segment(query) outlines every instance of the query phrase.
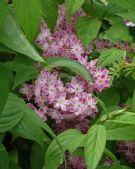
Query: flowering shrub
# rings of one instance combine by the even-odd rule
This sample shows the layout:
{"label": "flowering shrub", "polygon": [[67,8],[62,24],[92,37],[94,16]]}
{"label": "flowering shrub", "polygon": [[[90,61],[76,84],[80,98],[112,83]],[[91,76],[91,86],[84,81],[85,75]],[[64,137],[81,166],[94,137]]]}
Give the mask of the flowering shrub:
{"label": "flowering shrub", "polygon": [[1,0],[0,3],[0,169],[135,169],[135,98],[135,47],[134,43],[135,27],[134,11],[135,2],[132,0],[48,0],[13,0],[9,1]]}

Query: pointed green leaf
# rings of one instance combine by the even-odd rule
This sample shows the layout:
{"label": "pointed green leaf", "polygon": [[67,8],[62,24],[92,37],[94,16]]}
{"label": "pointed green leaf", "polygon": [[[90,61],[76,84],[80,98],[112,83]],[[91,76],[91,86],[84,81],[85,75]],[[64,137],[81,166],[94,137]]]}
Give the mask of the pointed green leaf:
{"label": "pointed green leaf", "polygon": [[[13,4],[16,12],[17,17],[21,24],[21,26],[23,29],[23,30],[30,42],[34,42],[34,41],[36,37],[37,32],[38,32],[41,20],[41,13],[39,9],[36,5],[33,0],[13,0]],[[36,10],[36,15],[35,13]]]}
{"label": "pointed green leaf", "polygon": [[0,64],[0,115],[5,105],[6,101],[8,97],[9,89],[9,81],[8,72],[5,66],[1,63]]}
{"label": "pointed green leaf", "polygon": [[36,5],[40,10],[44,19],[45,19],[45,21],[50,29],[53,31],[57,22],[58,14],[58,4],[57,0],[34,0],[34,3],[36,3]]}
{"label": "pointed green leaf", "polygon": [[80,17],[78,18],[76,27],[77,33],[78,36],[84,45],[85,47],[89,47],[88,46],[92,40],[94,40],[97,36],[99,32],[100,26],[101,28],[101,23],[98,19],[94,18],[92,18],[84,16],[85,17]]}
{"label": "pointed green leaf", "polygon": [[87,166],[87,169],[96,169],[97,166],[101,158],[104,151],[105,146],[106,142],[106,130],[104,126],[100,125],[95,125],[91,127],[88,132],[86,138],[86,142],[84,150],[85,158]]}
{"label": "pointed green leaf", "polygon": [[86,0],[78,0],[80,1],[76,0],[66,0],[67,13],[67,17],[69,21],[70,19],[75,12],[80,9],[80,8],[85,1]]}
{"label": "pointed green leaf", "polygon": [[[12,132],[22,137],[33,140],[40,144],[42,147],[45,140],[48,140],[48,138],[44,133],[40,126],[38,124],[37,126],[36,120],[35,122],[33,118],[32,120],[32,114],[33,116],[34,112],[28,108],[26,104],[19,98],[15,95],[10,93],[9,98],[10,104],[7,105],[7,109],[4,111],[4,115],[5,114],[9,112],[9,113],[13,113],[14,110],[15,112],[19,111],[24,113],[24,115],[22,119],[19,124],[16,125],[12,130]],[[10,111],[10,108],[14,109],[13,110],[13,111]],[[35,114],[36,116],[36,113]]]}
{"label": "pointed green leaf", "polygon": [[[110,129],[109,130],[107,126],[106,129],[107,127],[107,140],[120,140],[118,141],[123,140],[128,141],[135,140],[135,135],[134,128],[135,130],[135,125],[129,125],[118,123],[113,123],[113,127],[115,128]],[[108,127],[111,123],[112,125],[112,122],[108,122]]]}
{"label": "pointed green leaf", "polygon": [[8,10],[7,8],[6,10],[6,14],[5,21],[3,27],[3,28],[0,32],[0,42],[9,48],[17,52],[25,55],[33,59],[33,60],[43,62],[43,60],[34,48],[29,42],[26,38],[25,36],[18,25],[15,20],[12,16]]}
{"label": "pointed green leaf", "polygon": [[104,49],[101,53],[98,60],[98,65],[102,66],[100,67],[109,66],[114,62],[122,58],[126,57],[126,52],[122,50],[115,48],[111,48],[113,49]]}
{"label": "pointed green leaf", "polygon": [[33,79],[37,77],[39,72],[34,66],[30,66],[19,64],[16,65],[16,68],[15,72],[16,70],[16,75],[14,84],[14,88],[15,88],[19,85],[25,82]]}
{"label": "pointed green leaf", "polygon": [[123,19],[127,19],[132,22],[135,23],[135,11],[127,11],[129,12],[117,13],[117,15],[123,17]]}
{"label": "pointed green leaf", "polygon": [[116,0],[109,0],[109,2],[115,5],[125,9],[128,9],[129,11],[134,10],[135,2],[134,0],[118,0],[120,1]]}
{"label": "pointed green leaf", "polygon": [[90,81],[92,81],[92,78],[90,74],[83,65],[82,65],[77,61],[72,60],[68,58],[54,57],[56,58],[48,58],[47,60],[47,64],[46,68],[51,69],[57,67],[64,67],[69,69],[73,72],[84,77],[85,78]]}
{"label": "pointed green leaf", "polygon": [[[45,164],[45,169],[57,169],[60,165],[61,164],[62,164],[64,157],[64,152],[61,151],[55,140],[53,140],[51,144],[49,146],[46,153],[45,163],[46,165]],[[70,129],[66,131],[57,136],[64,150],[64,151],[68,150],[69,143],[75,139],[77,137],[81,135],[82,135],[79,130],[74,129]],[[71,151],[71,147],[70,145],[70,149]]]}
{"label": "pointed green leaf", "polygon": [[130,33],[130,32],[129,28],[125,25],[124,24],[120,24],[116,23],[118,24],[111,26],[111,28],[110,28],[104,33],[103,38],[104,39],[109,39],[111,42],[116,43],[120,42],[121,41],[126,41],[131,43],[133,38],[132,37]]}
{"label": "pointed green leaf", "polygon": [[[0,133],[3,133],[8,131],[18,124],[22,118],[23,116],[23,112],[19,112],[18,114],[18,111],[13,114],[9,115],[1,115],[0,118]],[[6,105],[4,111],[7,111],[7,107]],[[8,101],[7,104],[9,104]],[[12,110],[13,109],[9,110],[12,111]]]}

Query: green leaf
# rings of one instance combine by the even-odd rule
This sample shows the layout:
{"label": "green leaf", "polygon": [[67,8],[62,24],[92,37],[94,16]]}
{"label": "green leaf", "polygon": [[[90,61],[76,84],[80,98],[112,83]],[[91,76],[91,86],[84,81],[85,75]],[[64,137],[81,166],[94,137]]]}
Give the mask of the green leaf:
{"label": "green leaf", "polygon": [[113,49],[104,49],[101,53],[98,60],[98,65],[100,65],[102,67],[109,66],[114,62],[122,58],[126,57],[126,52],[122,50],[115,48],[111,48]]}
{"label": "green leaf", "polygon": [[[43,129],[49,133],[56,141],[60,149],[62,150],[61,144],[60,143],[52,129],[45,123],[41,120],[42,119],[26,105],[25,102],[15,95],[11,93],[10,92],[9,98],[11,99],[13,103],[17,103],[20,104],[19,108],[24,112],[24,116],[20,123],[13,129],[12,128],[12,132],[16,134],[25,138],[33,140],[40,144],[42,147],[43,149],[43,141],[47,141],[48,139],[48,138],[44,133],[42,130]],[[14,108],[14,105],[13,106]]]}
{"label": "green leaf", "polygon": [[14,71],[16,71],[16,75],[14,84],[14,88],[15,88],[19,85],[25,82],[33,79],[37,77],[39,73],[39,71],[33,66],[17,64],[16,66],[16,70]]}
{"label": "green leaf", "polygon": [[[2,44],[15,51],[25,55],[33,59],[33,60],[43,62],[43,60],[34,48],[29,42],[26,38],[25,36],[18,25],[15,20],[12,16],[8,10],[9,9],[6,9],[6,13],[5,22],[3,26],[3,28],[0,32],[0,41]],[[0,21],[1,23],[1,19]]]}
{"label": "green leaf", "polygon": [[[3,133],[11,129],[19,123],[23,116],[23,112],[17,112],[19,111],[15,112],[15,110],[14,110],[14,114],[8,115],[1,115],[0,118],[0,133]],[[7,104],[5,107],[4,111],[8,111],[7,110],[12,112],[13,114],[12,110],[14,108],[12,107],[11,106],[12,109],[10,109],[9,110],[10,105],[9,108],[7,105],[9,105],[9,101],[7,101]]]}
{"label": "green leaf", "polygon": [[103,39],[108,39],[112,42],[115,43],[119,43],[117,42],[123,41],[132,42],[132,37],[131,35],[128,27],[122,24],[118,24],[118,23],[115,25],[111,26],[111,28],[106,31],[103,36]]}
{"label": "green leaf", "polygon": [[68,20],[70,20],[73,14],[78,10],[79,10],[82,5],[85,1],[86,0],[78,0],[80,1],[76,0],[66,0],[67,16]]}
{"label": "green leaf", "polygon": [[129,12],[117,13],[117,15],[123,17],[125,19],[127,19],[132,22],[135,23],[135,11],[127,11]]}
{"label": "green leaf", "polygon": [[84,150],[85,158],[87,166],[87,169],[96,169],[97,166],[101,158],[104,151],[105,146],[106,142],[106,130],[104,126],[100,125],[95,125],[91,127],[88,132],[86,138],[86,142]]}
{"label": "green leaf", "polygon": [[135,89],[133,94],[132,101],[132,108],[135,109]]}
{"label": "green leaf", "polygon": [[[37,32],[38,32],[40,24],[41,18],[41,13],[39,9],[36,5],[33,0],[13,0],[13,4],[15,8],[16,14],[21,24],[22,29],[23,27],[24,33],[25,33],[27,38],[28,38],[30,42],[33,42],[35,40]],[[36,10],[36,15],[35,13]]]}
{"label": "green leaf", "polygon": [[36,62],[29,58],[24,56],[25,55],[17,54],[13,62],[15,64],[20,64],[29,65],[30,66],[35,64]]}
{"label": "green leaf", "polygon": [[92,77],[91,76],[84,66],[82,65],[77,61],[72,60],[68,58],[54,57],[56,58],[48,58],[47,61],[47,67],[45,68],[51,69],[57,67],[64,67],[69,69],[73,72],[84,77],[85,78],[90,81],[92,81]]}
{"label": "green leaf", "polygon": [[119,163],[119,162],[115,155],[107,148],[105,148],[104,153],[105,155],[114,161],[114,162]]}
{"label": "green leaf", "polygon": [[1,134],[0,135],[0,142],[1,144],[4,138],[5,134],[5,133]]}
{"label": "green leaf", "polygon": [[[112,129],[107,129],[107,140],[124,140],[126,141],[135,140],[135,135],[134,128],[135,130],[135,125],[127,125],[119,124],[115,123],[114,126],[116,128]],[[110,124],[113,122],[108,123]]]}
{"label": "green leaf", "polygon": [[[10,93],[9,96],[8,101],[3,112],[3,115],[8,116],[12,114],[18,113],[18,114],[22,113],[24,114],[22,119],[21,120],[17,125],[12,128],[11,132],[12,132],[18,135],[19,136],[36,141],[38,143],[42,146],[43,146],[43,141],[48,140],[48,138],[44,133],[40,126],[39,126],[35,123],[37,122],[32,119],[32,113],[34,114],[27,106],[22,100],[15,95]],[[35,114],[36,116],[36,113]]]}
{"label": "green leaf", "polygon": [[89,45],[91,41],[95,39],[99,32],[100,26],[101,28],[101,23],[98,19],[94,18],[92,18],[84,16],[85,17],[80,17],[78,18],[76,27],[77,33],[78,36],[86,48],[87,46],[88,48],[88,44]]}
{"label": "green leaf", "polygon": [[0,169],[9,169],[9,159],[8,154],[3,144],[0,144]]}
{"label": "green leaf", "polygon": [[44,158],[46,150],[46,146],[44,149],[40,149],[42,148],[36,143],[34,143],[31,150],[31,158],[30,156],[31,165],[32,169],[42,169],[44,164],[45,159]]}
{"label": "green leaf", "polygon": [[58,4],[57,0],[34,0],[37,6],[41,11],[42,15],[45,20],[45,21],[50,29],[53,31],[55,27],[57,21],[58,15]]}
{"label": "green leaf", "polygon": [[109,0],[110,3],[115,4],[115,5],[125,9],[130,10],[128,11],[133,10],[134,12],[135,8],[134,10],[135,2],[134,0],[118,0],[120,1],[114,0]]}
{"label": "green leaf", "polygon": [[[57,144],[55,140],[53,140],[51,144],[49,146],[46,153],[45,162],[46,166],[45,164],[45,169],[57,169],[63,161],[64,152],[63,153]],[[70,129],[66,131],[57,136],[65,152],[67,150],[68,150],[69,143],[77,137],[81,135],[82,135],[79,130],[74,129]],[[71,151],[71,146],[70,149]]]}
{"label": "green leaf", "polygon": [[0,52],[13,53],[13,51],[12,50],[8,48],[4,45],[0,43]]}
{"label": "green leaf", "polygon": [[0,3],[0,32],[4,24],[6,13],[5,5],[6,6],[5,0],[1,0]]}
{"label": "green leaf", "polygon": [[40,126],[36,125],[31,119],[28,119],[26,115],[24,117],[19,124],[12,129],[12,132],[17,135],[21,137],[35,141],[42,147],[43,147],[44,143],[44,141],[48,140],[48,138],[44,133]]}
{"label": "green leaf", "polygon": [[126,124],[131,125],[129,124],[134,125],[135,125],[135,114],[130,112],[124,112],[124,114],[120,116],[113,118],[107,121],[118,123]]}
{"label": "green leaf", "polygon": [[15,163],[11,161],[10,160],[10,164],[8,165],[10,165],[10,169],[21,169],[20,166],[19,166]]}
{"label": "green leaf", "polygon": [[100,99],[105,103],[106,107],[115,106],[113,105],[118,105],[120,100],[120,96],[118,91],[115,90],[117,89],[111,88],[109,89],[108,89],[102,92],[99,96]]}
{"label": "green leaf", "polygon": [[8,97],[9,89],[9,77],[8,72],[5,66],[1,63],[0,64],[0,115],[5,105],[6,101]]}
{"label": "green leaf", "polygon": [[70,142],[68,146],[68,150],[72,153],[79,147],[84,147],[84,143],[86,143],[84,141],[86,137],[86,135],[77,135],[79,136],[75,136],[77,137],[70,141]]}

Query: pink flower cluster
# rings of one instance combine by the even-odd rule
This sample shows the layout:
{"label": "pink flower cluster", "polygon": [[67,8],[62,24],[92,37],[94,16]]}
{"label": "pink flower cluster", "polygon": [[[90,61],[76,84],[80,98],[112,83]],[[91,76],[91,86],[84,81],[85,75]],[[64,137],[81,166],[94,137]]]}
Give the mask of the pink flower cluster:
{"label": "pink flower cluster", "polygon": [[135,163],[135,142],[133,141],[120,141],[122,142],[118,142],[118,152],[121,153],[126,156],[127,160],[131,163]]}
{"label": "pink flower cluster", "polygon": [[76,59],[79,57],[80,57],[85,54],[85,50],[82,45],[75,33],[75,23],[78,17],[84,15],[83,11],[81,10],[74,15],[72,19],[72,24],[68,24],[66,20],[66,9],[65,5],[61,5],[59,8],[59,15],[56,27],[54,33],[51,33],[50,30],[44,22],[41,23],[41,30],[36,40],[37,45],[44,50],[43,51],[44,56],[48,57],[63,56],[67,56],[71,58]]}
{"label": "pink flower cluster", "polygon": [[33,85],[25,84],[23,86],[20,90],[21,93],[25,94],[28,100],[31,103],[33,98],[34,104],[40,109],[36,110],[32,105],[33,104],[29,104],[31,108],[37,112],[41,118],[46,119],[46,113],[58,122],[59,122],[64,119],[72,119],[78,116],[82,119],[83,119],[87,116],[89,116],[93,118],[95,117],[95,113],[98,111],[96,106],[97,102],[95,98],[92,97],[93,86],[91,83],[80,77],[73,77],[70,83],[66,83],[64,86],[64,84],[60,79],[60,75],[57,71],[52,73],[47,71],[43,69]]}
{"label": "pink flower cluster", "polygon": [[77,18],[84,15],[84,12],[81,10],[79,11],[73,16],[72,21],[70,24],[66,21],[66,9],[65,5],[61,5],[59,8],[59,16],[56,27],[54,33],[51,33],[47,26],[44,22],[42,22],[41,27],[41,31],[36,40],[36,43],[43,51],[44,56],[49,57],[54,57],[58,56],[65,57],[65,56],[75,60],[78,60],[81,64],[85,66],[88,71],[93,75],[93,78],[95,82],[93,88],[98,92],[100,92],[106,88],[108,88],[110,84],[110,79],[109,72],[106,68],[102,69],[100,67],[96,67],[96,64],[97,60],[94,60],[90,62],[89,63],[87,55],[91,52],[91,47],[88,48],[90,49],[85,49],[82,44],[78,37],[76,36],[75,25]]}

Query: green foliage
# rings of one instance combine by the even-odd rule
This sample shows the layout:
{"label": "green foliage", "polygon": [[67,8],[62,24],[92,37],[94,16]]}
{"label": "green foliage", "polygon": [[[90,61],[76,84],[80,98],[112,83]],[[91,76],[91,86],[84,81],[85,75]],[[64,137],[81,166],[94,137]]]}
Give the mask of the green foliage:
{"label": "green foliage", "polygon": [[9,159],[8,154],[3,144],[0,144],[0,158],[1,156],[0,161],[0,168],[3,169],[9,169]]}
{"label": "green foliage", "polygon": [[99,95],[99,98],[104,102],[107,107],[114,106],[114,105],[118,105],[120,100],[120,95],[119,94],[115,89],[111,88],[109,89],[108,89],[103,92]]}
{"label": "green foliage", "polygon": [[0,3],[0,12],[1,10],[0,15],[0,32],[3,27],[5,20],[6,13],[5,8],[6,4],[4,0],[1,0]]}
{"label": "green foliage", "polygon": [[[75,156],[84,158],[88,169],[130,169],[131,165],[117,153],[114,145],[116,141],[135,141],[135,82],[135,49],[134,45],[135,35],[135,28],[126,26],[124,22],[127,19],[135,23],[135,0],[54,0],[14,0],[6,2],[6,0],[1,0],[0,3],[0,169],[57,169],[62,166],[68,168],[67,164],[70,157]],[[102,68],[107,67],[110,71],[111,80],[110,84],[110,88],[105,90],[100,93],[90,91],[97,100],[98,115],[93,118],[87,117],[90,124],[88,131],[84,134],[77,129],[69,129],[57,135],[54,122],[48,115],[51,106],[46,111],[48,119],[46,123],[32,110],[26,105],[29,101],[25,103],[18,89],[21,84],[27,82],[31,84],[36,78],[43,68],[49,71],[58,70],[61,74],[64,85],[66,80],[71,80],[72,76],[79,75],[87,80],[91,83],[95,83],[90,72],[85,68],[89,65],[84,66],[76,60],[69,59],[68,56],[62,57],[42,58],[40,49],[35,47],[35,40],[39,30],[41,22],[44,20],[50,30],[56,32],[55,27],[58,20],[58,11],[59,5],[65,2],[66,6],[66,21],[71,27],[72,21],[72,17],[79,9],[84,10],[86,15],[77,17],[75,32],[80,40],[87,53],[92,46],[92,51],[88,53],[88,60],[98,59],[97,66]],[[88,128],[89,123],[86,127],[84,123],[80,122],[79,127],[76,124],[78,117],[71,122],[69,119],[64,120],[77,128]],[[111,166],[103,166],[103,162],[106,157],[116,162]],[[30,101],[38,109],[40,108],[32,97]],[[95,39],[102,41],[98,48]],[[37,61],[41,66],[36,67]],[[111,44],[109,49],[109,45],[105,39]],[[45,106],[48,104],[45,102]]]}
{"label": "green foliage", "polygon": [[109,1],[117,6],[122,7],[120,8],[124,8],[128,10],[135,10],[134,8],[135,4],[135,1],[131,0],[126,0],[128,1],[122,0],[118,0],[120,1],[114,0],[109,0]]}
{"label": "green foliage", "polygon": [[86,138],[86,142],[84,151],[85,155],[86,162],[87,166],[88,169],[96,169],[97,166],[102,155],[103,154],[106,142],[106,130],[104,126],[100,125],[95,125],[91,127],[88,132]]}
{"label": "green foliage", "polygon": [[116,48],[111,48],[113,49],[104,49],[101,53],[98,60],[98,65],[100,65],[102,67],[109,66],[116,61],[122,58],[125,58],[126,54],[126,52]]}
{"label": "green foliage", "polygon": [[0,52],[10,53],[14,52],[12,50],[8,48],[4,45],[0,43]]}
{"label": "green foliage", "polygon": [[18,25],[13,17],[7,9],[8,8],[5,8],[6,12],[5,21],[2,30],[0,32],[0,42],[9,48],[15,51],[25,55],[33,59],[33,60],[40,61],[42,62],[43,60],[34,48],[26,38],[25,36]]}
{"label": "green foliage", "polygon": [[101,27],[101,22],[96,18],[92,18],[84,16],[85,17],[80,17],[77,22],[76,29],[77,30],[77,34],[80,39],[86,48],[87,46],[88,48],[88,46],[92,40],[96,38],[98,33],[99,33],[100,25]]}
{"label": "green foliage", "polygon": [[[35,39],[38,31],[39,29],[40,24],[41,20],[41,13],[39,9],[37,7],[33,0],[28,0],[30,1],[25,0],[21,1],[23,0],[13,0],[13,3],[16,13],[17,16],[19,21],[20,21],[21,27],[23,28],[24,32],[25,33],[27,37],[30,42],[34,42]],[[35,12],[36,10],[36,14],[35,16]]]}
{"label": "green foliage", "polygon": [[79,9],[80,9],[80,8],[84,2],[86,0],[78,0],[80,1],[76,0],[66,0],[67,12],[67,16],[68,20],[70,20],[73,14]]}
{"label": "green foliage", "polygon": [[[9,97],[9,103],[7,103],[7,107],[3,113],[3,115],[4,115],[10,112],[8,111],[10,108],[11,106],[16,113],[18,110],[19,114],[21,112],[24,114],[22,119],[19,124],[15,126],[12,130],[12,132],[19,136],[32,140],[36,141],[38,143],[42,146],[43,146],[43,141],[48,140],[48,138],[44,133],[40,126],[39,125],[35,123],[37,120],[34,121],[33,114],[35,115],[34,112],[31,111],[23,101],[19,99],[16,95],[12,94],[10,94]],[[14,112],[12,111],[11,111],[12,113]],[[36,116],[37,118],[39,117],[37,116]],[[14,109],[16,108],[17,110]]]}
{"label": "green foliage", "polygon": [[10,162],[10,169],[21,169],[16,163],[12,162]]}
{"label": "green foliage", "polygon": [[0,115],[4,107],[8,96],[9,90],[9,76],[8,78],[9,74],[8,76],[8,71],[5,66],[4,67],[2,63],[0,63]]}
{"label": "green foliage", "polygon": [[33,66],[29,66],[20,64],[16,64],[18,65],[15,65],[15,69],[16,75],[14,84],[14,88],[15,88],[19,85],[24,83],[25,82],[36,78],[39,73],[39,71]]}
{"label": "green foliage", "polygon": [[44,145],[45,148],[43,149],[36,143],[34,143],[32,147],[31,154],[31,159],[30,157],[31,165],[32,169],[38,169],[36,168],[41,169],[42,169],[44,164],[44,160],[45,162],[44,158],[45,154],[46,150],[45,152],[46,148]]}
{"label": "green foliage", "polygon": [[130,141],[135,139],[135,135],[134,131],[135,125],[128,125],[121,127],[120,128],[118,123],[118,126],[116,123],[115,126],[116,128],[111,130],[107,130],[107,140],[126,140]]}
{"label": "green foliage", "polygon": [[[23,112],[19,112],[18,114],[18,111],[14,113],[13,111],[11,112],[15,114],[11,115],[7,115],[9,116],[5,115],[1,115],[0,118],[0,133],[4,133],[4,132],[8,131],[18,124],[21,120],[23,116]],[[6,104],[4,111],[4,112],[8,110],[9,109]],[[9,104],[8,100],[7,103],[8,104]],[[12,110],[11,108],[10,112]]]}
{"label": "green foliage", "polygon": [[55,27],[57,21],[58,13],[58,5],[57,0],[34,0],[33,4],[34,3],[36,3],[37,8],[39,8],[43,17],[45,20],[45,21],[51,30],[53,31]]}
{"label": "green foliage", "polygon": [[77,61],[72,60],[68,58],[64,58],[56,57],[54,58],[48,58],[47,61],[47,66],[44,66],[48,69],[52,69],[56,67],[63,67],[67,68],[73,72],[84,77],[89,81],[92,81],[92,78],[90,74],[85,68],[83,65],[82,65]]}
{"label": "green foliage", "polygon": [[132,37],[128,28],[129,27],[124,26],[126,25],[120,24],[117,23],[117,25],[112,25],[111,28],[106,31],[103,35],[103,39],[109,39],[111,42],[116,43],[122,41],[132,42]]}
{"label": "green foliage", "polygon": [[117,13],[117,15],[123,17],[121,18],[125,18],[131,21],[131,22],[135,23],[135,11],[127,11],[129,12]]}
{"label": "green foliage", "polygon": [[[49,146],[46,153],[45,162],[45,169],[52,169],[53,166],[53,169],[57,169],[62,163],[64,159],[64,155],[63,153],[65,152],[61,151],[61,150],[57,144],[55,140],[53,140],[51,144]],[[77,141],[76,138],[77,137],[82,135],[79,131],[74,129],[69,129],[71,130],[68,130],[64,132],[59,135],[58,134],[58,139],[60,142],[64,150],[64,151],[69,150],[70,147],[70,151],[75,151],[75,149],[74,145],[69,144],[70,142],[74,140],[74,142],[76,139],[76,144],[78,143],[78,139]],[[75,142],[73,143],[75,144]]]}

